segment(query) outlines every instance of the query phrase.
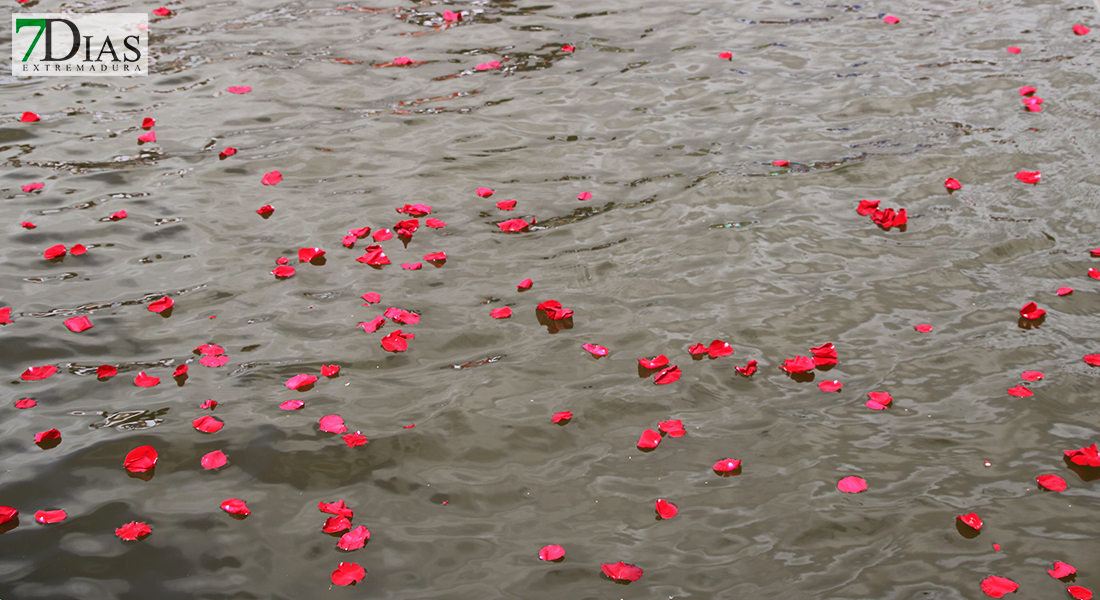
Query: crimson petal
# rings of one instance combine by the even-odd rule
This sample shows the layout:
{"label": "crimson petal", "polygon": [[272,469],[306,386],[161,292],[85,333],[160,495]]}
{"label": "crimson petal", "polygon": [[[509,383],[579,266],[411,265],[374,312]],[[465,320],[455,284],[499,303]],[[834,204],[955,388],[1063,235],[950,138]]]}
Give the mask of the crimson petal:
{"label": "crimson petal", "polygon": [[337,544],[338,548],[345,551],[353,551],[362,548],[370,538],[370,531],[364,526],[358,526],[343,534]]}
{"label": "crimson petal", "polygon": [[35,514],[35,520],[42,524],[52,524],[60,522],[67,518],[67,514],[64,510],[37,511]]}
{"label": "crimson petal", "polygon": [[345,586],[360,582],[364,579],[366,572],[363,567],[355,563],[345,562],[341,562],[331,576],[332,583],[336,585]]}
{"label": "crimson petal", "polygon": [[632,564],[621,562],[615,563],[600,564],[602,572],[610,578],[615,580],[636,581],[642,577],[643,573],[642,569]]}
{"label": "crimson petal", "polygon": [[853,476],[848,476],[840,480],[837,485],[837,489],[845,493],[858,493],[867,490],[868,487],[865,480],[859,477]]}
{"label": "crimson petal", "polygon": [[57,373],[58,371],[57,367],[52,365],[45,365],[38,367],[31,367],[25,370],[21,375],[21,379],[28,381],[33,381],[42,380],[50,377]]}
{"label": "crimson petal", "polygon": [[242,500],[234,498],[226,499],[220,504],[220,508],[225,511],[232,514],[244,516],[250,515],[250,511],[245,502]]}
{"label": "crimson petal", "polygon": [[160,378],[147,375],[145,372],[140,372],[135,378],[134,382],[137,387],[153,387],[159,384]]}
{"label": "crimson petal", "polygon": [[678,508],[673,504],[663,499],[658,499],[655,503],[655,509],[658,515],[663,519],[670,519],[674,517],[678,514]]}
{"label": "crimson petal", "polygon": [[149,535],[152,530],[146,523],[133,521],[115,530],[115,535],[124,541],[136,541],[141,537]]}
{"label": "crimson petal", "polygon": [[969,513],[964,515],[959,515],[957,519],[977,531],[982,529],[983,522],[976,513]]}
{"label": "crimson petal", "polygon": [[201,432],[208,433],[214,433],[220,430],[224,427],[225,423],[207,414],[192,421],[193,428]]}
{"label": "crimson petal", "polygon": [[147,306],[148,310],[157,313],[161,313],[175,305],[174,302],[171,298],[165,296],[152,302]]}
{"label": "crimson petal", "polygon": [[146,445],[137,447],[130,451],[126,456],[124,460],[124,468],[131,472],[146,472],[154,468],[159,457],[157,451],[152,446]]}
{"label": "crimson petal", "polygon": [[285,382],[285,386],[289,389],[294,390],[311,385],[319,379],[315,376],[307,374],[300,374],[290,378]]}
{"label": "crimson petal", "polygon": [[645,429],[641,435],[636,445],[641,449],[652,449],[657,447],[660,443],[662,439],[661,435],[657,432],[651,429]]}
{"label": "crimson petal", "polygon": [[227,457],[222,451],[213,451],[203,456],[200,461],[201,466],[205,469],[210,470],[219,468],[227,464]]}
{"label": "crimson petal", "polygon": [[323,432],[341,434],[346,432],[347,428],[342,417],[338,415],[325,415],[319,420],[320,430]]}
{"label": "crimson petal", "polygon": [[665,385],[670,384],[676,381],[680,378],[682,373],[677,366],[670,366],[663,369],[654,376],[654,383],[657,385]]}
{"label": "crimson petal", "polygon": [[1006,594],[1015,592],[1019,586],[1017,583],[1009,579],[997,576],[989,576],[981,582],[981,588],[984,593],[994,598],[1001,598]]}
{"label": "crimson petal", "polygon": [[1067,489],[1067,484],[1065,480],[1057,475],[1049,474],[1041,475],[1036,478],[1038,485],[1050,491],[1060,492]]}
{"label": "crimson petal", "polygon": [[552,561],[560,559],[564,557],[565,551],[563,547],[559,545],[547,545],[540,549],[539,554],[539,559],[545,561]]}

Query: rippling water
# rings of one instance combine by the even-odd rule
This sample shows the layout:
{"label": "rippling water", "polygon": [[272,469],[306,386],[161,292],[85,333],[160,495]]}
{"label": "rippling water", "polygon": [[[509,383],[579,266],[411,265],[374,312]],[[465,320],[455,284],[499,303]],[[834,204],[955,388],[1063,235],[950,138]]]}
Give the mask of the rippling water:
{"label": "rippling water", "polygon": [[[304,2],[172,3],[169,17],[152,17],[152,75],[136,79],[4,78],[3,169],[6,223],[0,244],[0,306],[11,306],[13,323],[0,327],[0,365],[8,375],[2,419],[0,503],[20,510],[20,524],[0,537],[3,598],[313,598],[325,593],[372,598],[981,598],[981,580],[995,574],[1021,583],[1020,597],[1063,597],[1065,585],[1044,573],[1058,559],[1077,566],[1077,584],[1100,589],[1099,469],[1068,469],[1062,452],[1100,441],[1096,372],[1080,359],[1099,350],[1100,281],[1089,278],[1100,200],[1099,33],[1073,35],[1072,24],[1100,25],[1089,2],[948,2],[849,4],[638,1],[347,6]],[[405,203],[426,203],[447,226],[380,243],[394,264],[378,269],[356,262],[369,240],[342,247],[348,229],[392,227]],[[338,551],[316,504],[344,499],[373,536],[361,551]],[[835,342],[840,364],[797,381],[779,369],[785,360]],[[861,198],[908,210],[909,224],[885,232],[855,210]],[[156,8],[111,1],[83,4],[32,0],[15,11],[131,11]],[[367,333],[357,327],[392,306],[420,313],[421,322]],[[644,453],[635,446],[643,430],[679,418],[688,432]],[[153,477],[127,476],[122,458],[146,443],[161,455]],[[680,381],[660,386],[635,361],[662,353],[682,369]],[[317,426],[330,413],[371,439],[355,449]],[[328,576],[340,561],[358,562],[368,574],[354,589],[333,588]],[[640,581],[620,587],[600,573],[600,564],[620,561],[645,569]],[[686,348],[717,338],[733,344],[733,357],[693,359]],[[534,307],[553,298],[575,312],[568,328],[541,318]],[[319,374],[322,363],[343,369],[302,392],[282,385],[294,374]],[[207,342],[225,347],[229,363],[208,369],[191,349]],[[208,398],[225,429],[206,435],[191,428]],[[121,542],[113,529],[136,519],[154,529],[142,542]],[[385,352],[378,339],[400,328],[415,335],[404,353]],[[986,522],[978,537],[961,535],[954,517],[973,511]],[[1026,112],[1016,90],[1028,84],[1045,100],[1042,113]],[[1048,472],[1067,479],[1065,493],[1038,491],[1034,478]],[[238,521],[217,507],[234,496],[247,502],[253,515]],[[1019,320],[1018,309],[1032,300],[1049,313],[1039,325]],[[89,252],[47,262],[45,248],[78,243]],[[25,368],[51,364],[61,373],[44,381],[21,381]],[[890,392],[895,403],[883,412],[863,406],[869,391]],[[34,511],[61,508],[70,516],[58,525],[36,525]],[[852,496],[834,486],[850,474],[865,478],[870,489]],[[439,250],[447,262],[412,272],[399,267]],[[198,460],[213,449],[226,452],[228,466],[206,472]],[[722,478],[711,466],[726,457],[744,460],[740,474]],[[35,446],[34,433],[54,427],[64,438],[54,449]],[[525,233],[502,233],[496,224],[512,217],[536,221]],[[327,250],[321,265],[296,264],[302,246]],[[679,516],[660,522],[653,510],[658,497],[678,505]],[[144,117],[154,117],[157,142],[137,144]],[[559,564],[537,560],[547,543],[566,548]],[[282,281],[269,274],[284,255],[298,272]],[[81,314],[95,327],[73,334],[62,321]],[[177,303],[168,314],[145,309],[164,294]],[[162,380],[150,389],[132,384],[141,370]],[[1020,170],[1043,172],[1035,187],[1013,178]],[[749,379],[733,371],[753,358],[761,369]],[[599,360],[580,347],[587,342],[610,348]],[[101,363],[119,367],[115,378],[96,380]],[[1005,394],[1018,383],[1034,390],[1030,399]],[[840,393],[823,393],[815,384],[836,378]],[[514,316],[494,321],[488,311],[506,305]],[[1045,372],[1041,382],[1022,382],[1024,369]],[[575,418],[555,426],[550,415],[567,409]],[[950,196],[942,184],[950,176],[964,185]],[[23,110],[41,114],[40,123],[19,123]],[[275,169],[285,177],[277,186],[260,184]],[[443,10],[462,11],[462,22],[444,22]],[[380,293],[381,304],[362,306],[365,292]],[[306,402],[300,411],[279,410],[291,398]],[[518,200],[513,213],[494,207],[502,199]],[[383,66],[406,55],[415,65]]]}

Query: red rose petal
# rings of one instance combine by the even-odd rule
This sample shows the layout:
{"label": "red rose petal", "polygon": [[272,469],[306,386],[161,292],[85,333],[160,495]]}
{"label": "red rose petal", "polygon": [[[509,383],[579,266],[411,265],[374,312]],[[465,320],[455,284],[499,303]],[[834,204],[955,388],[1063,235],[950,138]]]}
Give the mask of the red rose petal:
{"label": "red rose petal", "polygon": [[125,210],[121,210],[114,213],[109,216],[110,220],[115,221],[127,218],[129,214]]}
{"label": "red rose petal", "polygon": [[1048,574],[1055,579],[1060,579],[1076,573],[1077,569],[1067,563],[1060,561],[1053,562],[1054,570],[1047,570]]}
{"label": "red rose petal", "polygon": [[201,432],[208,433],[214,433],[220,430],[224,427],[224,422],[221,421],[209,415],[205,415],[192,421],[193,428]]}
{"label": "red rose petal", "polygon": [[610,578],[615,580],[636,581],[642,577],[643,573],[642,569],[632,564],[621,562],[615,563],[600,564],[602,572]]}
{"label": "red rose petal", "polygon": [[134,378],[134,384],[139,387],[153,387],[159,384],[160,378],[147,375],[145,372],[141,372]]}
{"label": "red rose petal", "polygon": [[717,339],[712,341],[707,350],[708,356],[711,358],[718,358],[734,355],[734,350],[729,343]]}
{"label": "red rose petal", "polygon": [[486,198],[492,196],[495,192],[491,189],[483,187],[480,187],[476,189],[475,193],[480,197]]}
{"label": "red rose petal", "polygon": [[[391,262],[386,254],[377,246],[368,246],[364,255],[357,258],[356,261],[362,263],[374,266],[381,266],[391,264]],[[375,232],[375,237],[381,232]],[[388,230],[380,230],[385,231],[388,233]]]}
{"label": "red rose petal", "polygon": [[732,60],[732,56],[733,56],[732,52],[722,52],[718,54],[718,58],[725,60]]}
{"label": "red rose petal", "polygon": [[124,541],[136,541],[141,537],[149,535],[153,529],[145,523],[133,521],[115,530],[115,535]]}
{"label": "red rose petal", "polygon": [[1057,475],[1049,474],[1037,476],[1037,484],[1044,488],[1051,491],[1060,492],[1066,490],[1068,486],[1065,480]]}
{"label": "red rose petal", "polygon": [[701,344],[696,343],[698,344],[694,344],[687,349],[689,353],[694,356],[701,354],[707,353],[707,347]]}
{"label": "red rose petal", "polygon": [[195,348],[193,352],[205,355],[217,355],[224,354],[225,352],[224,348],[213,344],[204,344]]}
{"label": "red rose petal", "polygon": [[1092,366],[1100,366],[1100,354],[1092,354],[1090,355],[1086,355],[1083,359],[1083,361]]}
{"label": "red rose petal", "polygon": [[362,327],[366,333],[373,333],[386,324],[386,319],[384,315],[379,315],[370,321],[357,324],[357,327]]}
{"label": "red rose petal", "polygon": [[1075,24],[1072,28],[1073,32],[1077,35],[1081,36],[1086,35],[1090,33],[1090,29],[1086,26],[1081,24]]}
{"label": "red rose petal", "polygon": [[782,167],[788,167],[790,163],[789,162],[788,160],[774,160],[772,163],[773,166]]}
{"label": "red rose petal", "polygon": [[321,370],[321,375],[327,377],[332,377],[338,375],[340,371],[340,366],[336,365],[322,365]]}
{"label": "red rose petal", "polygon": [[654,376],[654,383],[657,385],[665,385],[670,384],[678,380],[681,376],[681,370],[676,366],[670,366],[663,369]]}
{"label": "red rose petal", "polygon": [[798,355],[792,359],[785,359],[784,364],[781,368],[785,371],[792,374],[807,372],[815,368],[813,360],[804,356]]}
{"label": "red rose petal", "polygon": [[517,291],[525,291],[531,288],[533,284],[532,279],[528,278],[520,282],[517,286]]}
{"label": "red rose petal", "polygon": [[174,301],[170,298],[165,296],[148,304],[147,309],[152,312],[161,313],[174,306]]}
{"label": "red rose petal", "polygon": [[353,510],[346,506],[344,500],[340,499],[333,503],[318,502],[318,509],[322,512],[345,517],[348,519],[352,519],[354,515]]}
{"label": "red rose petal", "polygon": [[199,406],[200,409],[207,410],[214,410],[219,403],[210,399],[206,399]]}
{"label": "red rose petal", "polygon": [[35,182],[22,186],[21,190],[28,193],[42,189],[44,187],[44,183],[40,182]]}
{"label": "red rose petal", "polygon": [[423,260],[427,262],[434,262],[443,261],[447,260],[447,256],[445,252],[441,251],[427,254],[423,256]]}
{"label": "red rose petal", "polygon": [[34,435],[34,443],[39,444],[46,441],[55,440],[61,440],[61,435],[59,430],[54,428],[45,431],[39,432]]}
{"label": "red rose petal", "polygon": [[933,326],[928,324],[919,324],[914,326],[915,330],[919,332],[926,333],[933,331]]}
{"label": "red rose petal", "polygon": [[58,371],[57,367],[52,365],[44,365],[46,366],[35,367],[31,367],[25,370],[21,375],[21,379],[28,381],[36,381],[45,379],[50,377],[57,373]]}
{"label": "red rose petal", "polygon": [[569,411],[562,411],[555,413],[552,417],[552,423],[556,424],[567,421],[571,420],[573,417],[573,413]]}
{"label": "red rose petal", "polygon": [[504,232],[517,232],[525,230],[529,227],[530,223],[522,219],[510,219],[497,224],[499,229]]}
{"label": "red rose petal", "polygon": [[429,218],[425,220],[425,225],[430,228],[443,228],[447,225],[444,221],[434,218]]}
{"label": "red rose petal", "polygon": [[153,10],[152,13],[158,16],[167,16],[172,14],[171,10],[164,7],[160,7]]}
{"label": "red rose petal", "polygon": [[547,561],[552,561],[560,559],[564,557],[565,551],[563,547],[559,545],[547,545],[540,549],[538,556],[540,560]]}
{"label": "red rose petal", "polygon": [[361,298],[367,303],[363,306],[368,306],[371,304],[380,302],[381,299],[380,294],[371,292],[369,292],[362,295]]}
{"label": "red rose petal", "polygon": [[570,53],[575,51],[575,46],[566,44],[561,47],[561,51],[563,52]]}
{"label": "red rose petal", "polygon": [[893,15],[887,15],[883,18],[883,22],[889,24],[895,24],[900,22],[899,18]]}
{"label": "red rose petal", "polygon": [[40,116],[32,112],[27,111],[22,113],[20,120],[22,122],[36,122],[40,120]]}
{"label": "red rose petal", "polygon": [[419,226],[419,219],[410,219],[401,221],[395,224],[393,228],[395,233],[401,236],[409,237],[413,235]]}
{"label": "red rose petal", "polygon": [[976,513],[969,513],[964,515],[959,515],[957,519],[975,530],[982,530],[983,522]]}
{"label": "red rose petal", "polygon": [[366,572],[363,567],[355,563],[345,562],[341,562],[331,575],[331,582],[336,585],[345,586],[360,582],[364,579]]}
{"label": "red rose petal", "polygon": [[646,359],[644,358],[638,359],[639,364],[646,369],[658,369],[667,366],[669,361],[667,356],[662,354],[652,359]]}
{"label": "red rose petal", "polygon": [[1100,270],[1099,270],[1095,268],[1089,268],[1088,270],[1088,274],[1090,278],[1096,279],[1100,279]]}
{"label": "red rose petal", "polygon": [[722,473],[731,472],[740,468],[742,461],[738,459],[732,459],[726,458],[718,461],[714,464],[713,469],[714,471]]}
{"label": "red rose petal", "polygon": [[225,511],[232,514],[246,516],[250,515],[250,511],[245,502],[239,499],[233,498],[225,500],[220,504],[220,508]]}
{"label": "red rose petal", "polygon": [[219,158],[222,159],[235,155],[238,152],[236,148],[231,147],[227,147],[219,153]]}
{"label": "red rose petal", "polygon": [[399,352],[406,351],[408,347],[407,339],[414,338],[413,334],[402,333],[402,330],[399,329],[385,336],[381,340],[381,344],[384,349],[390,352]]}
{"label": "red rose petal", "polygon": [[349,520],[343,516],[338,515],[327,518],[321,529],[326,533],[336,533],[346,531],[351,528],[351,524]]}
{"label": "red rose petal", "polygon": [[868,487],[865,480],[859,477],[853,476],[849,476],[840,480],[837,485],[837,489],[845,493],[858,493],[867,490]]}
{"label": "red rose petal", "polygon": [[11,307],[4,307],[0,309],[0,325],[4,325],[13,323],[10,317],[11,313]]}
{"label": "red rose petal", "polygon": [[507,211],[511,211],[515,208],[517,201],[515,200],[505,200],[496,202],[496,207],[501,210]]}
{"label": "red rose petal", "polygon": [[662,439],[661,435],[657,432],[651,429],[645,429],[641,435],[636,445],[641,449],[652,449],[657,447],[660,443]]}
{"label": "red rose petal", "polygon": [[389,229],[381,229],[374,232],[371,236],[374,241],[379,242],[388,240],[393,238],[393,232]]}
{"label": "red rose petal", "polygon": [[410,215],[416,217],[426,216],[432,212],[431,206],[419,203],[417,204],[406,204],[402,207],[397,208],[396,212]]}
{"label": "red rose petal", "polygon": [[577,199],[581,201],[584,201],[589,200],[593,197],[591,193],[587,191],[585,191],[578,194]]}
{"label": "red rose petal", "polygon": [[370,531],[364,526],[358,526],[343,534],[337,544],[338,548],[345,551],[353,551],[362,548],[370,538]]}
{"label": "red rose petal", "polygon": [[491,318],[495,319],[508,318],[512,315],[512,310],[508,307],[500,307],[502,308],[491,309],[490,314]]}
{"label": "red rose petal", "polygon": [[66,246],[58,244],[50,247],[43,252],[43,256],[48,260],[52,260],[53,259],[64,255],[67,251]]}
{"label": "red rose petal", "polygon": [[342,438],[348,447],[356,447],[366,445],[369,441],[367,437],[363,435],[358,431],[344,435],[343,434]]}
{"label": "red rose petal", "polygon": [[756,372],[758,363],[756,360],[751,360],[743,367],[735,367],[735,371],[741,375],[746,377],[750,377]]}
{"label": "red rose petal", "polygon": [[338,415],[325,415],[319,420],[320,430],[323,432],[339,434],[347,432],[347,428],[342,417]]}
{"label": "red rose petal", "polygon": [[300,374],[290,378],[285,382],[285,386],[289,389],[294,390],[311,385],[319,379],[315,376],[307,374]]}
{"label": "red rose petal", "polygon": [[581,347],[592,354],[597,357],[607,356],[609,352],[607,348],[603,346],[587,343]]}
{"label": "red rose petal", "polygon": [[64,321],[64,325],[73,332],[81,332],[93,327],[93,326],[87,316],[80,316],[71,318]]}
{"label": "red rose petal", "polygon": [[813,355],[813,362],[815,366],[822,366],[834,364],[838,364],[837,354],[834,344],[827,343],[817,347],[811,348],[811,352]]}
{"label": "red rose petal", "polygon": [[1007,393],[1012,396],[1017,397],[1024,398],[1033,396],[1033,392],[1029,389],[1021,385],[1017,385],[1007,390]]}
{"label": "red rose petal", "polygon": [[283,180],[281,172],[277,171],[278,170],[265,173],[261,180],[261,183],[268,186],[277,184]]}
{"label": "red rose petal", "polygon": [[18,510],[13,507],[7,506],[0,506],[0,525],[6,524],[14,520],[19,514]]}
{"label": "red rose petal", "polygon": [[67,518],[67,513],[63,510],[54,510],[44,511],[40,510],[35,513],[35,519],[38,523],[45,524],[52,524],[61,522]]}
{"label": "red rose petal", "polygon": [[87,250],[87,248],[81,244],[76,244],[69,249],[69,253],[74,256],[77,256],[85,254]]}
{"label": "red rose petal", "polygon": [[1027,381],[1036,381],[1044,379],[1044,374],[1042,372],[1034,371],[1024,371],[1021,375],[1022,378]]}
{"label": "red rose petal", "polygon": [[312,248],[301,248],[298,252],[298,259],[300,263],[306,263],[311,261],[315,258],[324,256],[326,252],[319,248],[314,247]]}
{"label": "red rose petal", "polygon": [[155,142],[157,138],[156,137],[155,131],[150,131],[138,136],[137,139],[140,142]]}
{"label": "red rose petal", "polygon": [[1021,53],[1021,48],[1012,46],[1009,47],[1005,50],[1010,53],[1017,54]]}
{"label": "red rose petal", "polygon": [[997,576],[989,576],[981,582],[981,588],[984,593],[994,598],[1001,598],[1006,594],[1015,592],[1019,586],[1017,583],[1009,579]]}
{"label": "red rose petal", "polygon": [[15,402],[14,407],[18,409],[25,409],[34,407],[37,403],[36,400],[29,398],[25,398]]}
{"label": "red rose petal", "polygon": [[1026,319],[1033,320],[1039,319],[1046,314],[1045,310],[1038,308],[1035,302],[1028,302],[1019,311],[1022,317]]}
{"label": "red rose petal", "polygon": [[300,400],[289,400],[281,403],[279,408],[283,410],[296,410],[300,409],[304,406],[304,402]]}
{"label": "red rose petal", "polygon": [[833,380],[831,381],[823,381],[818,384],[819,390],[827,392],[837,392],[841,391],[843,384],[837,380]]}
{"label": "red rose petal", "polygon": [[857,209],[858,214],[864,216],[868,216],[874,213],[881,202],[880,200],[861,200]]}
{"label": "red rose petal", "polygon": [[962,186],[960,181],[954,178],[947,178],[944,183],[945,188],[952,190],[959,190]]}
{"label": "red rose petal", "polygon": [[1077,600],[1092,600],[1094,596],[1091,590],[1082,586],[1072,585],[1067,587],[1067,591],[1071,596]]}
{"label": "red rose petal", "polygon": [[113,366],[109,365],[102,365],[98,367],[96,372],[97,378],[106,379],[117,375],[117,368]]}
{"label": "red rose petal", "polygon": [[686,434],[686,430],[683,427],[682,420],[678,419],[673,420],[660,421],[658,428],[661,432],[665,432],[671,437],[675,438],[682,437]]}
{"label": "red rose petal", "polygon": [[152,446],[146,445],[137,447],[130,451],[126,456],[124,460],[124,468],[131,472],[146,472],[154,468],[158,459],[158,453]]}
{"label": "red rose petal", "polygon": [[1015,174],[1015,178],[1022,182],[1029,184],[1037,184],[1041,178],[1041,172],[1037,171],[1033,172],[1021,171]]}
{"label": "red rose petal", "polygon": [[275,208],[271,205],[265,205],[256,210],[256,213],[262,216],[264,215],[268,215],[274,212]]}
{"label": "red rose petal", "polygon": [[219,468],[227,464],[227,457],[222,451],[213,451],[203,456],[200,461],[201,466],[205,469],[210,470]]}
{"label": "red rose petal", "polygon": [[678,514],[678,509],[674,504],[670,503],[663,499],[658,499],[655,503],[655,509],[658,515],[663,519],[670,519],[674,517]]}
{"label": "red rose petal", "polygon": [[246,94],[250,92],[253,88],[249,86],[231,86],[226,89],[227,92],[235,94]]}

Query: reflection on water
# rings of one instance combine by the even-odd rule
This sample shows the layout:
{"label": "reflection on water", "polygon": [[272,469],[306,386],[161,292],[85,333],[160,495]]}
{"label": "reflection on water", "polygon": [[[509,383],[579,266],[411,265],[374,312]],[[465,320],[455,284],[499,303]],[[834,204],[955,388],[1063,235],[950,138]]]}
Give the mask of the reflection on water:
{"label": "reflection on water", "polygon": [[[8,225],[0,254],[0,307],[11,307],[11,323],[0,326],[0,358],[9,386],[0,442],[6,468],[0,500],[21,515],[0,527],[7,558],[0,579],[12,598],[304,598],[331,588],[330,573],[344,560],[367,568],[354,593],[379,598],[674,598],[976,598],[987,575],[1010,577],[1032,596],[1062,594],[1042,568],[1062,559],[1082,569],[1076,584],[1100,589],[1086,569],[1098,546],[1096,469],[1063,460],[1063,452],[1100,441],[1094,370],[1080,358],[1098,352],[1093,207],[1100,199],[1097,35],[1074,36],[1071,25],[1097,19],[1089,5],[981,4],[961,0],[911,6],[709,3],[319,5],[301,2],[170,5],[171,16],[152,16],[153,75],[138,79],[9,79],[5,90],[8,124],[0,130]],[[823,393],[813,372],[788,376],[779,366],[829,341],[837,346],[839,393]],[[367,547],[345,553],[316,505],[342,498],[372,535]],[[347,231],[392,229],[413,202],[447,224],[380,241]],[[908,213],[905,229],[883,229],[855,210],[864,198]],[[645,453],[636,446],[643,430],[680,418],[687,433]],[[338,415],[370,441],[354,448],[317,425],[324,415]],[[156,472],[127,473],[122,457],[141,444],[158,449]],[[663,386],[637,360],[663,354],[683,377]],[[615,587],[599,566],[622,561],[645,570],[638,582]],[[735,356],[690,361],[689,346],[729,340]],[[418,314],[421,321],[362,328],[389,306]],[[131,520],[150,524],[151,536],[124,543],[112,533]],[[55,244],[87,246],[85,254],[47,262],[41,253]],[[1028,112],[1017,93],[1024,84],[1039,88],[1043,111]],[[246,501],[252,515],[237,521],[218,506],[230,497]],[[1049,472],[1068,480],[1065,492],[1042,491],[1034,479]],[[392,263],[373,267],[355,261],[376,242]],[[51,364],[61,372],[40,382],[19,379],[27,368]],[[870,489],[847,495],[835,487],[847,475],[864,478]],[[894,402],[881,412],[865,407],[868,392],[889,392]],[[379,340],[401,328],[408,350],[389,353]],[[226,427],[204,435],[191,422],[212,412]],[[34,512],[57,509],[70,515],[60,524],[37,525]],[[550,543],[565,547],[562,562],[540,562],[537,551]],[[229,361],[199,361],[203,344],[220,345]],[[1020,319],[1019,308],[1031,300],[1048,312],[1041,320]],[[574,312],[566,319],[535,307],[552,298]],[[674,519],[654,519],[659,497],[679,507]],[[207,472],[199,459],[223,451],[229,464]],[[56,447],[34,445],[35,432],[60,430]],[[155,119],[156,142],[137,144],[146,117]],[[956,523],[971,511],[985,522],[979,534]],[[94,327],[75,334],[62,321],[87,316]],[[298,263],[299,248],[322,248],[325,258]],[[715,460],[744,460],[735,472],[714,472]],[[270,274],[281,257],[296,273],[280,280]],[[1041,170],[1041,184],[1024,185],[1013,174]],[[287,389],[299,373],[320,377],[312,386]],[[152,388],[132,384],[140,371],[162,380]],[[176,305],[159,315],[147,308],[167,295]],[[498,225],[512,218],[531,225],[509,234]],[[605,345],[610,355],[598,361],[583,344]],[[1035,394],[1020,399],[1004,392],[1019,383]],[[447,259],[404,270],[438,251]],[[35,0],[13,10],[56,10]],[[263,174],[278,170],[283,181],[263,186]],[[1043,371],[1042,381],[1021,381],[1024,370]],[[321,376],[322,365],[340,365],[339,377]],[[137,10],[111,1],[93,10]],[[733,370],[758,360],[751,378]]]}

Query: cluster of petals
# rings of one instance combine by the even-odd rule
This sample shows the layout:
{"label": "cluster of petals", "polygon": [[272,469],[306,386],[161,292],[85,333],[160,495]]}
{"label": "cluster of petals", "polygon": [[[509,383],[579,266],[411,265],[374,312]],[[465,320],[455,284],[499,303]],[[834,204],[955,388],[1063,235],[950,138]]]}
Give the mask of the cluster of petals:
{"label": "cluster of petals", "polygon": [[573,310],[564,308],[559,301],[553,300],[547,300],[537,305],[536,310],[540,311],[544,311],[548,319],[555,320],[563,320],[573,316]]}
{"label": "cluster of petals", "polygon": [[1097,444],[1095,443],[1090,446],[1081,448],[1074,450],[1065,450],[1064,453],[1067,458],[1076,465],[1094,467],[1100,467],[1100,453],[1097,448]]}
{"label": "cluster of petals", "polygon": [[1030,97],[1026,97],[1020,100],[1028,111],[1035,112],[1042,112],[1041,104],[1045,101],[1040,97],[1032,96]]}
{"label": "cluster of petals", "polygon": [[348,447],[356,447],[366,445],[369,441],[367,437],[363,435],[359,430],[353,433],[348,433],[342,436],[343,440]]}
{"label": "cluster of petals", "polygon": [[877,200],[873,201],[865,200],[861,200],[857,209],[858,213],[865,216],[870,216],[873,222],[882,228],[887,230],[893,227],[901,227],[907,223],[907,212],[904,208],[896,211],[892,208],[888,208],[883,210],[878,208],[881,201]]}
{"label": "cluster of petals", "polygon": [[388,264],[391,264],[391,262],[386,254],[382,251],[380,246],[376,245],[370,245],[366,247],[364,255],[356,259],[356,261],[362,263],[374,266],[380,266]]}
{"label": "cluster of petals", "polygon": [[419,227],[419,219],[414,218],[400,221],[393,226],[393,230],[397,235],[405,237],[411,237]]}
{"label": "cluster of petals", "polygon": [[389,307],[385,312],[383,316],[390,319],[397,323],[406,324],[415,324],[420,322],[420,316],[416,313],[393,307]]}
{"label": "cluster of petals", "polygon": [[427,215],[432,212],[431,206],[419,203],[417,204],[406,204],[403,206],[396,209],[396,212],[406,214],[415,217],[419,217]]}
{"label": "cluster of petals", "polygon": [[838,356],[834,344],[830,342],[817,347],[811,348],[811,352],[813,355],[813,362],[816,367],[838,364]]}
{"label": "cluster of petals", "polygon": [[661,421],[658,425],[658,429],[662,432],[666,433],[669,437],[676,438],[682,437],[687,434],[683,426],[682,420],[678,419]]}
{"label": "cluster of petals", "polygon": [[716,358],[728,356],[734,354],[734,350],[729,343],[721,340],[715,339],[707,346],[700,344],[693,345],[689,348],[689,352],[692,356],[706,353],[710,358]]}

